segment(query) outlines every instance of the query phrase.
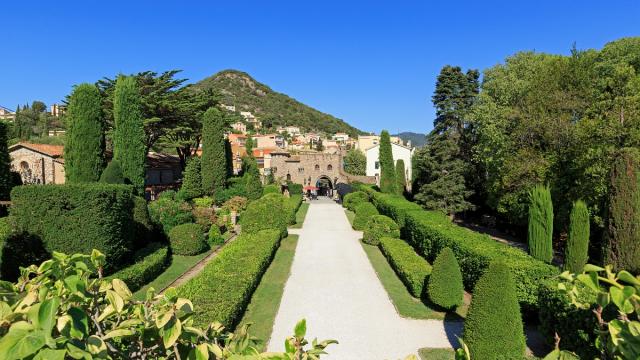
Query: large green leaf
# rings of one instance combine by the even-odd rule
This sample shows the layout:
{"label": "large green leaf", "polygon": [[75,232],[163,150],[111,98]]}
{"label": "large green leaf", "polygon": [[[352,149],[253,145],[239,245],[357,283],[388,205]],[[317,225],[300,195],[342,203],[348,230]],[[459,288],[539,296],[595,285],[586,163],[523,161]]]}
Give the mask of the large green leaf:
{"label": "large green leaf", "polygon": [[174,345],[181,334],[182,328],[181,322],[178,318],[173,317],[169,323],[165,324],[161,331],[162,333],[163,342],[166,349]]}
{"label": "large green leaf", "polygon": [[306,321],[305,319],[301,319],[296,325],[294,329],[294,333],[296,337],[304,337],[306,333]]}
{"label": "large green leaf", "polygon": [[0,339],[0,359],[7,360],[22,359],[35,353],[45,345],[45,337],[42,330],[34,329],[34,326],[24,321],[20,321],[13,324],[10,328],[7,334]]}
{"label": "large green leaf", "polygon": [[86,337],[89,333],[88,318],[86,314],[82,309],[76,307],[72,307],[68,309],[68,313],[71,317],[72,321],[70,323],[71,327],[70,330],[70,334],[73,338],[82,339]]}
{"label": "large green leaf", "polygon": [[40,328],[44,330],[44,332],[50,334],[56,322],[56,316],[58,308],[60,304],[60,298],[55,297],[46,300],[42,302],[38,313],[38,319]]}
{"label": "large green leaf", "polygon": [[63,349],[59,350],[48,349],[44,349],[40,351],[39,351],[37,355],[32,359],[35,360],[64,360],[66,355],[67,351]]}

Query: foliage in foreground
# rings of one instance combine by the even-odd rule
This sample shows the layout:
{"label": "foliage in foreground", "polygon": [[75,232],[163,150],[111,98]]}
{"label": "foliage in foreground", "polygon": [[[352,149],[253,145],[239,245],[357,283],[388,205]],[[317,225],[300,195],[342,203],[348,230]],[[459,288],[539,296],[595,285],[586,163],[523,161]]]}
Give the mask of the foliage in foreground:
{"label": "foliage in foreground", "polygon": [[0,358],[7,360],[30,358],[34,360],[62,360],[66,358],[87,359],[275,359],[316,359],[325,354],[324,349],[329,345],[337,342],[333,340],[321,341],[313,340],[310,349],[306,338],[306,321],[302,320],[295,327],[293,336],[285,341],[285,353],[258,353],[254,346],[256,341],[247,333],[247,325],[234,334],[225,332],[225,328],[218,323],[213,323],[204,328],[194,327],[193,322],[194,307],[190,300],[178,297],[175,289],[171,288],[161,295],[156,295],[153,289],[149,290],[144,301],[133,301],[131,293],[125,283],[117,279],[108,280],[101,277],[106,257],[95,249],[91,255],[54,253],[53,258],[44,262],[40,266],[32,265],[24,269],[17,284],[0,282],[1,333],[0,344]]}

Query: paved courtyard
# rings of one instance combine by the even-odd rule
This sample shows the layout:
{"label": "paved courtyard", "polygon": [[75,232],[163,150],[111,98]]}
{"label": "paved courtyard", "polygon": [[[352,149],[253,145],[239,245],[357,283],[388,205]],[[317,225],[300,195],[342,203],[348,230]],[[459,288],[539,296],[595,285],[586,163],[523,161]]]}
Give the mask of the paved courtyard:
{"label": "paved courtyard", "polygon": [[329,346],[327,359],[345,359],[394,360],[401,359],[410,354],[417,354],[417,349],[425,347],[451,347],[456,341],[455,335],[461,332],[461,323],[446,323],[436,320],[417,320],[401,318],[396,311],[359,242],[363,233],[352,230],[342,207],[327,199],[322,199],[312,202],[301,230],[297,232],[300,236],[290,276],[286,285],[268,348],[269,351],[284,351],[284,338],[291,335],[297,321],[306,317],[309,340],[316,337],[320,340],[329,339],[338,340],[340,344]]}

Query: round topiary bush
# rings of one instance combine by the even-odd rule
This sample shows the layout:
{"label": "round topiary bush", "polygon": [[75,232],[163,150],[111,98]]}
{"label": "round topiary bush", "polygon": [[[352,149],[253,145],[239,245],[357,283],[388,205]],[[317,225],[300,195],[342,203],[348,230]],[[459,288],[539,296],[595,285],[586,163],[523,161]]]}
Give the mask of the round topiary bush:
{"label": "round topiary bush", "polygon": [[216,246],[221,245],[224,243],[224,237],[223,237],[219,227],[217,224],[213,224],[209,230],[207,240],[207,242],[210,248],[212,248]]}
{"label": "round topiary bush", "polygon": [[343,201],[343,206],[349,210],[354,211],[356,206],[362,203],[369,202],[369,197],[365,192],[361,191],[356,191],[345,195]]}
{"label": "round topiary bush", "polygon": [[433,268],[428,285],[428,292],[430,300],[435,304],[443,308],[451,310],[462,304],[464,288],[463,283],[462,276],[459,265],[452,250],[446,246],[437,256],[433,264]]}
{"label": "round topiary bush", "polygon": [[183,224],[173,227],[169,233],[169,238],[173,254],[180,255],[195,255],[201,253],[207,249],[207,245],[201,226],[193,223]]}
{"label": "round topiary bush", "polygon": [[398,225],[390,218],[384,215],[374,215],[367,221],[363,236],[363,242],[373,245],[378,246],[382,237],[400,238],[400,231]]}
{"label": "round topiary bush", "polygon": [[523,359],[525,354],[525,340],[520,309],[516,294],[516,286],[507,266],[503,263],[493,261],[475,285],[471,303],[467,317],[464,323],[463,339],[469,349],[471,356],[475,359],[484,359],[488,360],[499,359]]}
{"label": "round topiary bush", "polygon": [[376,208],[373,204],[366,202],[367,203],[362,203],[356,206],[355,211],[356,215],[353,222],[353,228],[356,230],[364,230],[366,226],[369,219],[373,216],[379,214]]}

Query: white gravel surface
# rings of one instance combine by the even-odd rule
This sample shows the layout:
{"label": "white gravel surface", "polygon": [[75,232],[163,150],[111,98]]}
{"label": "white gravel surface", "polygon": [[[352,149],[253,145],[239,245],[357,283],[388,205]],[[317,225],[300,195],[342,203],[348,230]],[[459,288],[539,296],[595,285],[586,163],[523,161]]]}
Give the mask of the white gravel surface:
{"label": "white gravel surface", "polygon": [[326,359],[338,359],[397,360],[411,354],[417,354],[417,350],[424,347],[449,348],[455,345],[455,334],[460,334],[462,325],[457,322],[446,324],[442,321],[405,319],[399,316],[375,272],[359,242],[363,233],[352,230],[344,211],[339,205],[325,199],[312,202],[301,230],[290,276],[286,284],[269,345],[269,351],[284,351],[284,338],[291,335],[296,322],[304,317],[307,321],[307,339],[335,339],[339,341],[339,345],[332,345],[327,349],[329,354]]}

